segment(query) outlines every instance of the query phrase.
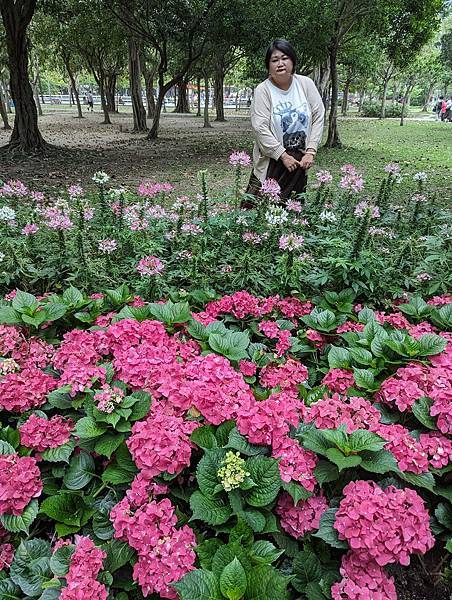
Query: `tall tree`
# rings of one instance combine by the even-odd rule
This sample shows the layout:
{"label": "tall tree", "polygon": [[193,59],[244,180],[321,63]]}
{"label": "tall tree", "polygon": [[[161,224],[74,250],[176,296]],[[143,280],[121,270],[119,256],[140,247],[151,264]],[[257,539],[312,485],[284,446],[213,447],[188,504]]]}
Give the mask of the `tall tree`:
{"label": "tall tree", "polygon": [[134,125],[133,132],[143,132],[147,131],[146,115],[146,111],[143,104],[141,82],[141,65],[140,42],[136,37],[130,35],[128,39],[129,74],[129,80],[132,99],[133,119]]}
{"label": "tall tree", "polygon": [[6,35],[6,41],[10,78],[10,88],[15,107],[14,124],[12,133],[9,143],[5,148],[9,151],[18,151],[26,153],[41,153],[48,147],[39,130],[37,108],[33,97],[33,93],[28,74],[29,58],[27,34],[27,30],[36,8],[36,0],[0,0],[0,9]]}
{"label": "tall tree", "polygon": [[158,94],[153,122],[147,137],[153,139],[157,138],[160,122],[160,117],[166,93],[175,85],[182,80],[201,55],[208,36],[207,19],[209,12],[217,0],[198,0],[194,2],[180,2],[180,0],[161,0],[157,4],[152,0],[142,0],[135,5],[126,0],[106,1],[106,5],[134,34],[139,36],[155,50],[158,62],[157,74],[158,80]]}

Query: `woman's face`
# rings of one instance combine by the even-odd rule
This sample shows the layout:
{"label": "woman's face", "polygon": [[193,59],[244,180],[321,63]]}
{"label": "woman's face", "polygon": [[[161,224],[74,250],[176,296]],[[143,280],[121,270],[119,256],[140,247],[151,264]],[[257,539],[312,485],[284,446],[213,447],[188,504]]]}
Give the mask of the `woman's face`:
{"label": "woman's face", "polygon": [[291,78],[293,70],[293,63],[289,56],[288,56],[281,51],[277,49],[273,51],[273,52],[270,58],[269,67],[269,74],[271,78],[277,81],[286,81]]}

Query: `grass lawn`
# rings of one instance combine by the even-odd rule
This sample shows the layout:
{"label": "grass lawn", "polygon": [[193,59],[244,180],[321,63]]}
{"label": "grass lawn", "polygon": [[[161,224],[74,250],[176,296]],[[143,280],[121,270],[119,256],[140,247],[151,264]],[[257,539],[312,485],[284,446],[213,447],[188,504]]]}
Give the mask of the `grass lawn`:
{"label": "grass lawn", "polygon": [[[143,134],[133,135],[130,107],[121,107],[119,114],[112,115],[112,125],[101,125],[102,115],[98,109],[81,120],[74,118],[74,109],[58,105],[44,107],[45,113],[40,119],[40,127],[45,139],[60,148],[46,157],[24,158],[13,157],[5,159],[0,167],[0,179],[21,179],[35,189],[69,184],[78,181],[88,187],[92,185],[91,176],[95,170],[104,170],[113,176],[118,184],[134,186],[144,179],[173,182],[178,192],[195,193],[199,187],[196,178],[197,170],[204,168],[209,170],[211,190],[220,190],[233,185],[234,173],[226,160],[233,149],[245,149],[251,152],[253,140],[248,111],[226,110],[226,123],[217,123],[212,119],[212,129],[203,129],[203,120],[193,115],[177,115],[171,112],[162,114],[159,140],[148,142]],[[319,151],[314,169],[327,169],[337,173],[342,164],[352,162],[365,174],[367,191],[376,189],[383,174],[384,165],[392,161],[400,163],[403,172],[410,176],[419,170],[429,173],[429,188],[435,190],[446,199],[452,197],[450,143],[452,131],[452,124],[436,122],[430,113],[412,112],[401,128],[398,119],[365,119],[353,116],[338,119],[343,148]],[[8,141],[10,132],[0,131],[0,145]]]}

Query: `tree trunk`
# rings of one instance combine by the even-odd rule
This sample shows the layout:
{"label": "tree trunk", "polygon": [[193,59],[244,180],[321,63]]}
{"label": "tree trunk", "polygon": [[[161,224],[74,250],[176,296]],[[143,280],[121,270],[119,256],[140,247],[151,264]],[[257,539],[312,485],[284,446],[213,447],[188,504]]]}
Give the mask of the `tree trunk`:
{"label": "tree trunk", "polygon": [[348,105],[348,98],[351,81],[350,79],[347,79],[345,83],[342,102],[341,109],[341,113],[344,117],[345,116],[347,115]]}
{"label": "tree trunk", "polygon": [[186,114],[190,113],[190,109],[188,100],[187,87],[188,83],[184,80],[176,84],[178,94],[177,95],[177,101],[174,112],[177,113],[182,113]]}
{"label": "tree trunk", "polygon": [[212,126],[209,119],[209,95],[210,97],[209,88],[209,78],[207,74],[205,74],[204,79],[205,90],[204,113],[204,123],[203,128],[212,128]]}
{"label": "tree trunk", "polygon": [[34,58],[35,72],[34,77],[31,83],[33,92],[34,99],[38,112],[38,116],[43,116],[39,95],[38,85],[39,75],[39,63],[38,58],[36,55]]}
{"label": "tree trunk", "polygon": [[141,79],[140,48],[136,39],[130,36],[128,40],[129,74],[129,79],[132,102],[134,129],[133,127],[133,132],[144,132],[148,130],[146,120],[146,111],[144,107],[142,98]]}
{"label": "tree trunk", "polygon": [[28,58],[27,29],[36,7],[36,0],[2,0],[1,7],[1,12],[6,34],[6,41],[10,78],[10,88],[15,107],[15,114],[13,131],[7,149],[16,150],[27,153],[44,151],[48,145],[44,140],[39,130],[37,110],[33,97],[33,93],[28,74]]}
{"label": "tree trunk", "polygon": [[424,112],[428,111],[429,105],[432,99],[433,95],[434,86],[434,82],[430,81],[428,90],[422,109],[423,113]]}
{"label": "tree trunk", "polygon": [[165,102],[165,96],[169,89],[176,83],[174,79],[170,81],[166,84],[164,84],[164,73],[160,71],[159,76],[159,83],[157,100],[152,125],[150,129],[146,139],[150,140],[157,139],[158,135],[160,120],[161,112]]}
{"label": "tree trunk", "polygon": [[154,86],[154,76],[152,71],[145,70],[144,73],[146,94],[147,104],[147,118],[152,119],[154,118],[156,107],[154,94],[153,90]]}
{"label": "tree trunk", "polygon": [[216,121],[221,122],[225,122],[224,103],[224,94],[223,90],[224,80],[224,72],[221,66],[215,71],[214,88],[215,103],[216,113]]}
{"label": "tree trunk", "polygon": [[3,129],[5,130],[9,130],[12,128],[9,124],[7,112],[3,94],[1,88],[0,89],[0,115],[2,119],[3,123]]}
{"label": "tree trunk", "polygon": [[6,104],[6,109],[8,114],[12,114],[12,109],[10,103],[10,97],[7,85],[3,79],[0,79],[0,91],[3,95],[5,106]]}
{"label": "tree trunk", "polygon": [[365,88],[362,88],[360,92],[359,103],[358,109],[358,113],[360,113],[362,112],[362,108],[365,96]]}
{"label": "tree trunk", "polygon": [[400,83],[395,82],[393,89],[392,105],[396,104],[398,101],[398,97],[400,93],[400,89],[401,87]]}
{"label": "tree trunk", "polygon": [[62,55],[63,61],[70,80],[70,88],[75,100],[77,107],[77,114],[78,112],[77,118],[83,118],[82,110],[78,91],[74,75],[71,68],[70,63],[69,55],[66,55],[63,51]]}
{"label": "tree trunk", "polygon": [[325,62],[317,66],[314,71],[314,80],[321,96],[325,106],[327,106],[328,100],[328,91],[331,73],[329,57]]}
{"label": "tree trunk", "polygon": [[389,81],[388,79],[384,79],[382,93],[380,111],[380,119],[384,119],[385,118],[386,108],[387,90]]}
{"label": "tree trunk", "polygon": [[110,119],[108,105],[105,90],[105,77],[102,73],[96,82],[98,83],[101,100],[101,104],[104,115],[104,121],[100,124],[112,124]]}
{"label": "tree trunk", "polygon": [[197,91],[198,95],[197,102],[197,112],[196,116],[199,117],[201,116],[201,79],[199,76],[197,79]]}
{"label": "tree trunk", "polygon": [[337,125],[338,90],[339,92],[337,66],[337,49],[335,45],[330,51],[330,58],[331,80],[332,87],[331,90],[331,103],[329,117],[327,142],[326,140],[325,147],[330,148],[342,146],[339,136]]}
{"label": "tree trunk", "polygon": [[110,73],[106,75],[105,88],[105,93],[107,105],[108,112],[113,113],[117,112],[116,107],[116,101],[115,97],[116,91],[117,73]]}
{"label": "tree trunk", "polygon": [[412,77],[407,84],[405,94],[403,98],[402,105],[402,109],[400,122],[400,126],[404,125],[405,112],[405,108],[408,102],[410,96],[414,87],[414,82]]}

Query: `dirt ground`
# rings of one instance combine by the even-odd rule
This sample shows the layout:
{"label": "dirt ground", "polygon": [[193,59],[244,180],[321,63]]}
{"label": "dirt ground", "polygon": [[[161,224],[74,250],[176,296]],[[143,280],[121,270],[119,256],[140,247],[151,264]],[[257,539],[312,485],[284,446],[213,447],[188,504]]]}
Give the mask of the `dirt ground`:
{"label": "dirt ground", "polygon": [[[121,185],[133,187],[142,180],[169,181],[179,189],[196,186],[196,174],[199,169],[208,169],[211,174],[211,188],[218,189],[232,185],[234,174],[227,162],[229,153],[235,149],[252,149],[252,135],[248,115],[230,115],[225,123],[212,122],[212,129],[203,129],[203,119],[194,115],[162,114],[159,140],[147,141],[145,134],[132,134],[133,125],[131,113],[127,112],[111,115],[112,125],[101,125],[102,115],[99,111],[85,114],[85,119],[78,119],[66,108],[44,108],[45,114],[39,119],[40,129],[45,140],[57,147],[46,156],[28,158],[16,156],[0,158],[0,179],[20,179],[35,190],[81,182],[87,189],[92,186],[91,177],[95,171],[102,170],[108,173]],[[0,147],[9,141],[10,132],[0,129]]]}

